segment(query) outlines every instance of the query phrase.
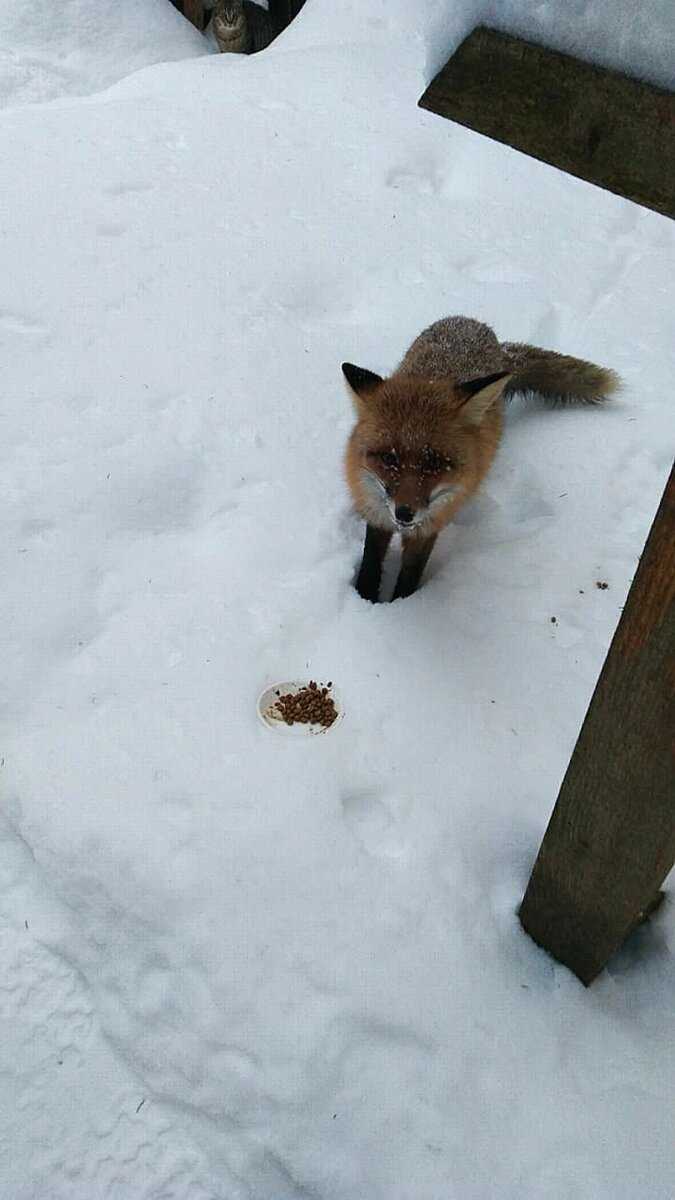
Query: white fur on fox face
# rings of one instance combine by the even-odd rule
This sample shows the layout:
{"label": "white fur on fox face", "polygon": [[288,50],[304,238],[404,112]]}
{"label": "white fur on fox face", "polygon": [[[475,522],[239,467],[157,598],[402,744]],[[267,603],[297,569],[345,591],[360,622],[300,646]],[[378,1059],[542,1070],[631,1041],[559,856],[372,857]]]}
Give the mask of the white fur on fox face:
{"label": "white fur on fox face", "polygon": [[361,471],[361,481],[366,500],[366,504],[362,514],[368,522],[379,527],[389,527],[405,537],[423,532],[433,516],[445,507],[463,489],[458,485],[440,485],[432,491],[428,504],[417,511],[412,521],[405,524],[398,521],[395,514],[395,500],[390,497],[384,484],[375,473],[364,467]]}
{"label": "white fur on fox face", "polygon": [[404,524],[397,520],[395,512],[395,500],[389,496],[386,487],[378,476],[367,468],[362,468],[361,475],[361,481],[367,499],[367,503],[363,514],[370,523],[381,528],[388,528],[403,534],[409,534],[417,531],[422,523],[423,518],[419,512],[415,514],[414,521]]}
{"label": "white fur on fox face", "polygon": [[380,527],[396,526],[392,505],[386,487],[375,473],[366,468],[361,469],[361,482],[366,501],[365,510],[362,514],[368,522]]}
{"label": "white fur on fox face", "polygon": [[425,511],[417,511],[410,522],[403,523],[397,519],[395,499],[389,496],[385,486],[375,474],[364,469],[362,476],[362,481],[367,492],[369,500],[368,519],[371,523],[384,525],[405,536],[418,532],[424,523],[426,515]]}
{"label": "white fur on fox face", "polygon": [[445,485],[441,484],[434,489],[430,495],[429,506],[430,512],[436,513],[448,504],[454,498],[461,493],[463,489],[460,485]]}

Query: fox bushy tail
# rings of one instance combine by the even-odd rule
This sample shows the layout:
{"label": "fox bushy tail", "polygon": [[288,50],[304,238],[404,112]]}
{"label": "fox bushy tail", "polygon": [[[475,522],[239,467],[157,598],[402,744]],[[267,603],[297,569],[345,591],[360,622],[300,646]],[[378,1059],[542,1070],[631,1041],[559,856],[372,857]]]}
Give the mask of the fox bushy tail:
{"label": "fox bushy tail", "polygon": [[619,387],[620,381],[615,372],[580,359],[520,343],[500,343],[507,369],[513,370],[513,375],[506,386],[503,397],[508,398],[516,393],[534,392],[555,403],[600,404]]}

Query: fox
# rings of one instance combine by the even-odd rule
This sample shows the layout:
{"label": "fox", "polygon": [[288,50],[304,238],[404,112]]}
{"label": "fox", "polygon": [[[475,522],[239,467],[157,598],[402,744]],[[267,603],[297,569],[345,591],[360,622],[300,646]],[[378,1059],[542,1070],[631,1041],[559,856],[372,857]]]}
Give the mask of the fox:
{"label": "fox", "polygon": [[492,464],[502,438],[505,402],[517,393],[535,393],[546,400],[561,403],[600,404],[619,388],[620,380],[614,371],[574,357],[522,343],[499,342],[491,326],[465,316],[448,316],[432,324],[416,338],[393,373],[388,378],[345,361],[341,368],[354,402],[356,419],[345,453],[345,474],[354,507],[366,524],[363,555],[355,586],[360,597],[374,603],[379,599],[384,558],[394,533],[402,538],[401,564],[392,599],[408,598],[417,590],[437,537],[480,486]]}

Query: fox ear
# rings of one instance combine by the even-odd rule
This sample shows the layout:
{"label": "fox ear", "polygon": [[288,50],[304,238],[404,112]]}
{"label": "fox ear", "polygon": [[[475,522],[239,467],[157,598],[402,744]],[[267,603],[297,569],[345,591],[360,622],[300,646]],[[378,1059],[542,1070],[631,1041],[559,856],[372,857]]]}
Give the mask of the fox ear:
{"label": "fox ear", "polygon": [[493,404],[499,399],[512,374],[511,372],[501,372],[459,384],[460,393],[465,397],[461,410],[466,421],[470,424],[479,425]]}
{"label": "fox ear", "polygon": [[342,364],[342,370],[346,380],[353,392],[361,399],[366,399],[371,392],[382,382],[382,377],[366,369],[361,368],[350,363],[346,362]]}

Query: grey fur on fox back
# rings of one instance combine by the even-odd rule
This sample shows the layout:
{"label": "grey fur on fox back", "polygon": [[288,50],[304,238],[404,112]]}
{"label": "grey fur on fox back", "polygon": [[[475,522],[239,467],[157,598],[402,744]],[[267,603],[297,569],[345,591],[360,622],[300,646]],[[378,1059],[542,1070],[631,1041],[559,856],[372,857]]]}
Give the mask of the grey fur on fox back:
{"label": "grey fur on fox back", "polygon": [[613,371],[583,360],[523,343],[499,342],[493,330],[487,325],[477,320],[462,316],[450,316],[442,319],[427,327],[414,341],[404,357],[398,373],[439,379],[452,374],[458,380],[467,381],[502,371],[510,372],[511,376],[502,393],[504,400],[517,393],[535,392],[551,401],[566,403],[600,403],[619,386],[619,378]]}

